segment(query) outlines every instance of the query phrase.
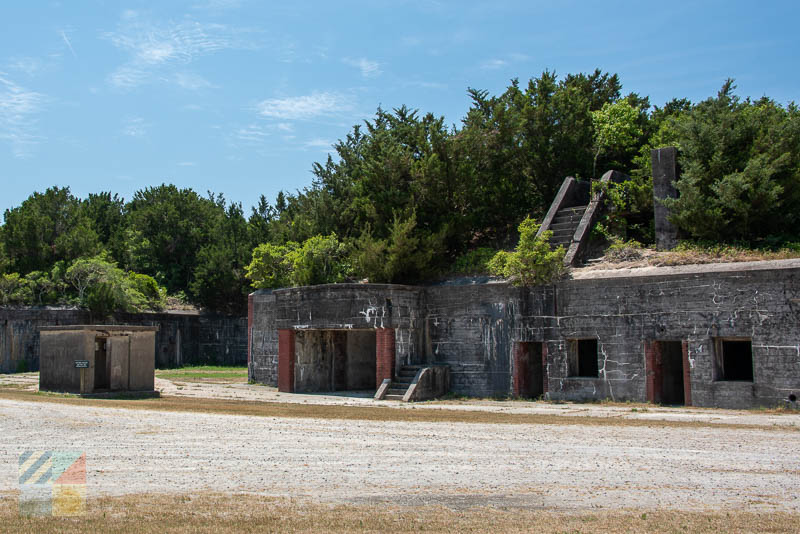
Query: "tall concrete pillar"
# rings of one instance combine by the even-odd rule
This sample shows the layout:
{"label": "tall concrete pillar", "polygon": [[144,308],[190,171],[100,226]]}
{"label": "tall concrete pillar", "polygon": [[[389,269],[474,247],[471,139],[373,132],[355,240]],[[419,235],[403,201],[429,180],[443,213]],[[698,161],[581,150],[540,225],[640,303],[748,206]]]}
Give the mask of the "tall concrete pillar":
{"label": "tall concrete pillar", "polygon": [[678,230],[668,219],[670,212],[660,201],[666,198],[677,198],[678,194],[674,184],[677,179],[677,149],[673,147],[657,149],[651,150],[653,180],[654,213],[656,246],[658,250],[670,250],[676,246],[678,241]]}

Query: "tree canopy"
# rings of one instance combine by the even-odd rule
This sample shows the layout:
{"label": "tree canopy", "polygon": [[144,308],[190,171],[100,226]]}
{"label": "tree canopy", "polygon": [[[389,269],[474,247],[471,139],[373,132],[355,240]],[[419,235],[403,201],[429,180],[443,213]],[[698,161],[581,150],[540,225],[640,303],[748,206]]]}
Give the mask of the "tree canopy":
{"label": "tree canopy", "polygon": [[[377,109],[373,117],[354,127],[332,146],[336,154],[311,165],[314,181],[299,192],[281,191],[272,202],[261,195],[247,216],[239,203],[228,203],[223,195],[165,184],[138,190],[128,202],[111,192],[97,192],[79,200],[65,186],[34,193],[17,207],[6,210],[0,232],[0,304],[78,304],[103,309],[159,309],[167,293],[212,311],[244,314],[248,290],[262,288],[368,279],[374,282],[412,283],[452,272],[488,272],[491,259],[495,272],[515,275],[524,284],[541,282],[528,266],[555,259],[532,234],[566,175],[589,181],[610,168],[632,176],[630,181],[611,186],[608,197],[616,207],[598,225],[599,234],[652,243],[652,191],[650,149],[677,145],[681,177],[676,186],[681,196],[667,203],[685,238],[764,246],[800,242],[800,115],[794,102],[784,106],[768,98],[739,99],[729,79],[716,96],[695,104],[681,97],[652,108],[647,97],[623,92],[619,76],[598,71],[560,76],[548,70],[524,83],[514,79],[500,95],[469,87],[470,107],[459,124],[447,125],[443,117],[402,106],[393,110]],[[497,256],[496,251],[516,248],[515,252]]]}

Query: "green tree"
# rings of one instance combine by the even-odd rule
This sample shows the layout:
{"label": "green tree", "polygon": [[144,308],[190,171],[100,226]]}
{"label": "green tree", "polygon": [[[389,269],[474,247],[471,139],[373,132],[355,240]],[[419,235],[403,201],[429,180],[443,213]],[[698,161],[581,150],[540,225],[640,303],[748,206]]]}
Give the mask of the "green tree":
{"label": "green tree", "polygon": [[642,129],[638,123],[639,111],[624,100],[612,103],[608,102],[604,103],[601,109],[592,112],[592,121],[594,128],[594,153],[592,177],[596,179],[596,164],[601,153],[606,152],[613,148],[620,150],[626,150],[635,146],[643,134]]}
{"label": "green tree", "polygon": [[173,185],[164,184],[136,192],[127,206],[130,230],[126,236],[130,258],[129,269],[152,276],[167,288],[170,293],[189,290],[198,264],[198,253],[212,242],[211,235],[220,218],[225,216],[224,201],[220,202],[210,194],[209,198],[201,197],[191,189],[179,189]]}
{"label": "green tree", "polygon": [[249,287],[245,274],[245,268],[252,254],[252,243],[247,221],[244,218],[241,204],[234,203],[225,208],[221,197],[217,201],[223,203],[224,214],[216,218],[216,222],[211,231],[209,241],[197,253],[197,262],[189,288],[194,301],[205,308],[220,312],[235,314],[245,314]]}
{"label": "green tree", "polygon": [[672,121],[669,126],[679,148],[680,178],[676,184],[680,198],[665,201],[672,211],[672,220],[689,236],[700,239],[729,242],[742,241],[757,244],[767,238],[777,241],[797,238],[800,219],[800,112],[794,104],[784,107],[765,97],[756,101],[742,100],[733,93],[735,87],[732,80],[728,80],[715,98],[707,99]]}
{"label": "green tree", "polygon": [[100,251],[100,242],[96,233],[92,228],[91,221],[82,213],[80,201],[70,193],[69,188],[51,187],[43,193],[35,192],[18,207],[5,211],[2,232],[3,243],[8,262],[7,270],[24,274],[36,270],[49,270],[55,262],[62,260],[69,261],[82,256],[94,254]]}

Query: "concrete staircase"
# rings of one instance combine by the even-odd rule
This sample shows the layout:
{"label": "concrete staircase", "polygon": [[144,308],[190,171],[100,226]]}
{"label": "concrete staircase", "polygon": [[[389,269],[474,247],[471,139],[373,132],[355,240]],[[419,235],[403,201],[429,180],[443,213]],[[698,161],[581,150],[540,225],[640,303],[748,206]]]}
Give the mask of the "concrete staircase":
{"label": "concrete staircase", "polygon": [[550,245],[553,250],[562,245],[566,251],[571,245],[576,230],[581,221],[586,210],[587,206],[582,206],[578,206],[562,208],[558,210],[549,227],[553,233],[550,239]]}
{"label": "concrete staircase", "polygon": [[404,397],[418,372],[423,366],[419,365],[403,365],[397,374],[397,376],[391,383],[383,398],[386,400],[403,400]]}

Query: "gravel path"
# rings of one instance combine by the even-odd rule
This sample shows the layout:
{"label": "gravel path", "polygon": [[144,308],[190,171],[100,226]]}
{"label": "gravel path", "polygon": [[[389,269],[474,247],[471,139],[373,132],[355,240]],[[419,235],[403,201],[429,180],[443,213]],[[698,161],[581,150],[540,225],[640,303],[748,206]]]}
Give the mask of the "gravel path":
{"label": "gravel path", "polygon": [[791,428],[738,429],[709,426],[691,428],[565,425],[526,425],[372,422],[258,417],[188,413],[172,413],[0,400],[0,492],[17,489],[17,456],[25,449],[78,450],[87,452],[89,495],[155,492],[242,491],[334,502],[392,502],[398,504],[443,504],[456,507],[479,504],[564,509],[601,508],[748,509],[800,511],[800,433]]}

